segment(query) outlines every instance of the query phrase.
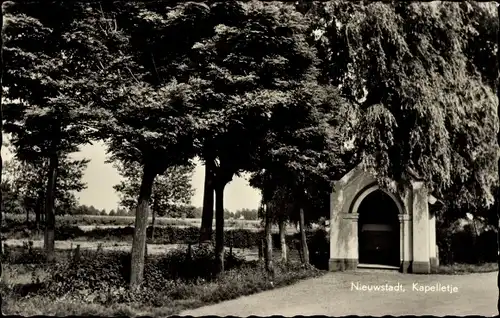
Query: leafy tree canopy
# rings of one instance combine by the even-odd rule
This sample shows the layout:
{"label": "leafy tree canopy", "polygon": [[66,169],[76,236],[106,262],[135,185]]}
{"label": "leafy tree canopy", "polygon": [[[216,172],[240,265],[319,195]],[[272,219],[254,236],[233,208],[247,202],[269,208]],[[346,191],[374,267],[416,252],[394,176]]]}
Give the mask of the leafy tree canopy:
{"label": "leafy tree canopy", "polygon": [[[498,150],[495,137],[497,128],[495,88],[492,84],[496,75],[492,73],[494,59],[496,12],[491,6],[468,3],[400,3],[396,4],[374,3],[329,2],[313,10],[319,18],[316,22],[317,44],[323,58],[323,79],[341,88],[345,97],[358,103],[361,114],[359,132],[355,143],[358,150],[358,162],[376,173],[381,184],[388,186],[390,180],[406,181],[416,177],[425,182],[438,197],[458,199],[456,203],[489,204],[493,202],[492,187],[496,182]],[[486,43],[485,50],[477,49],[479,43]]]}
{"label": "leafy tree canopy", "polygon": [[[14,191],[19,200],[20,205],[25,209],[32,211],[36,211],[43,204],[45,196],[45,188],[47,180],[48,164],[46,159],[35,161],[21,161],[15,158],[5,163],[4,177],[5,183],[8,184],[10,189]],[[71,159],[66,155],[60,162],[59,173],[56,181],[55,204],[56,214],[69,214],[72,210],[78,206],[76,193],[86,189],[86,185],[82,180],[84,172],[90,160],[86,159],[78,160]]]}
{"label": "leafy tree canopy", "polygon": [[89,79],[104,74],[105,70],[113,66],[114,57],[108,49],[119,44],[106,30],[106,20],[88,4],[77,2],[30,3],[29,5],[10,2],[5,11],[4,49],[5,71],[4,77],[5,95],[8,101],[5,112],[7,123],[4,129],[12,134],[12,142],[20,156],[26,159],[31,159],[46,156],[53,151],[67,153],[77,151],[80,144],[88,142],[96,131],[89,126],[89,119],[98,115],[91,106],[93,94],[103,89],[98,83]]}
{"label": "leafy tree canopy", "polygon": [[[188,166],[182,166],[170,167],[161,175],[157,176],[153,185],[152,196],[152,200],[149,206],[160,216],[168,215],[171,208],[177,205],[186,205],[190,203],[194,190],[191,185],[191,179],[194,168],[193,164]],[[118,184],[113,187],[120,195],[120,205],[130,210],[135,209],[141,181],[142,171],[138,164],[123,165],[119,163],[115,163],[115,168],[117,168],[120,174],[124,179]]]}
{"label": "leafy tree canopy", "polygon": [[[245,3],[216,3],[210,8],[214,18],[220,19],[213,29],[213,34],[194,44],[191,59],[196,67],[191,81],[196,89],[198,104],[204,106],[198,117],[203,123],[199,132],[200,143],[204,146],[198,154],[204,159],[215,158],[219,168],[216,175],[223,183],[229,181],[235,173],[245,170],[252,170],[257,152],[267,134],[271,115],[274,109],[288,102],[294,89],[303,81],[315,75],[315,50],[307,41],[305,32],[308,21],[289,4],[279,2],[265,3],[252,1]],[[225,17],[224,13],[231,14],[231,18]]]}

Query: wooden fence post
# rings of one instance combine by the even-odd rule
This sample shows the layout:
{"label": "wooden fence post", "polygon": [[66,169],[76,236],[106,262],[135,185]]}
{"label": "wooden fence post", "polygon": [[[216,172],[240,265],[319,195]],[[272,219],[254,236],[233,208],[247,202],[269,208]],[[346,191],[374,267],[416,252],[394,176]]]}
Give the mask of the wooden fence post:
{"label": "wooden fence post", "polygon": [[262,238],[259,242],[258,240],[258,255],[259,261],[261,261],[263,257],[263,249],[262,247],[263,243]]}
{"label": "wooden fence post", "polygon": [[233,236],[234,232],[233,231],[229,232],[231,233],[230,238],[230,255],[232,258],[233,254]]}
{"label": "wooden fence post", "polygon": [[79,262],[80,260],[80,244],[78,244],[75,250],[74,257],[74,259],[73,257],[74,262]]}

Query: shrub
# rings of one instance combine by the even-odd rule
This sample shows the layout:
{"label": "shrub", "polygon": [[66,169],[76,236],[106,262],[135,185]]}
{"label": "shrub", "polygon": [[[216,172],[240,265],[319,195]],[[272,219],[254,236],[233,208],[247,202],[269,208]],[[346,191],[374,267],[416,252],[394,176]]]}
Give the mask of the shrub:
{"label": "shrub", "polygon": [[[9,286],[0,283],[0,291],[7,296],[9,312],[24,313],[23,306],[37,305],[35,313],[44,312],[53,314],[66,313],[70,310],[76,315],[86,314],[115,315],[135,315],[137,311],[144,313],[144,309],[151,313],[151,307],[162,307],[162,316],[179,313],[182,309],[193,308],[239,297],[272,288],[265,273],[262,262],[245,263],[228,270],[215,280],[196,279],[187,281],[171,279],[169,274],[160,265],[163,258],[180,258],[178,254],[185,256],[181,253],[170,253],[161,257],[148,257],[145,266],[144,285],[135,292],[130,292],[125,283],[128,279],[127,269],[129,255],[125,253],[103,253],[98,255],[94,252],[82,253],[80,262],[66,262],[54,269],[48,282],[40,290],[33,290],[29,296],[24,298]],[[321,273],[313,268],[305,268],[298,264],[277,262],[274,286],[278,287],[290,284],[300,279],[317,276]],[[137,308],[132,311],[101,311],[105,308]],[[193,255],[204,255],[212,252],[209,246],[203,250],[193,251]],[[58,304],[55,312],[51,304]],[[99,284],[99,280],[103,280],[104,284]],[[158,310],[153,310],[155,317]],[[113,264],[105,264],[108,260]]]}
{"label": "shrub", "polygon": [[[106,252],[82,251],[79,260],[74,260],[70,258],[60,261],[50,270],[50,277],[44,287],[43,292],[54,297],[62,297],[69,294],[84,298],[90,295],[98,294],[97,300],[92,297],[91,301],[97,301],[102,303],[115,302],[126,302],[132,299],[154,298],[154,293],[144,294],[146,290],[159,292],[167,290],[179,282],[188,281],[194,282],[211,280],[215,277],[214,252],[212,248],[204,246],[200,247],[193,247],[190,253],[184,249],[175,249],[163,256],[148,256],[145,263],[144,276],[144,291],[130,294],[126,291],[130,276],[130,264],[131,260],[130,253],[124,252]],[[244,263],[242,259],[226,254],[224,267],[228,270],[241,267]]]}
{"label": "shrub", "polygon": [[440,263],[444,265],[450,265],[456,263],[477,264],[485,262],[497,262],[497,244],[496,231],[486,227],[477,235],[472,227],[468,224],[462,228],[458,226],[458,221],[449,226],[437,227],[437,237],[436,237],[439,253]]}
{"label": "shrub", "polygon": [[81,230],[78,226],[68,225],[64,224],[66,225],[59,225],[59,226],[55,228],[55,240],[69,240],[77,238],[85,235],[85,231]]}
{"label": "shrub", "polygon": [[111,286],[120,287],[126,286],[127,279],[130,275],[130,253],[120,252],[112,252],[100,253],[88,251],[82,251],[79,260],[66,259],[57,263],[50,271],[50,278],[47,285],[47,291],[56,296],[62,296],[68,293],[80,293],[92,290],[108,290]]}
{"label": "shrub", "polygon": [[[195,227],[189,227],[183,228],[170,226],[166,227],[155,228],[155,236],[154,243],[161,244],[173,244],[190,243],[197,242],[199,238],[199,228]],[[151,238],[152,227],[147,227],[147,236]]]}
{"label": "shrub", "polygon": [[[167,278],[175,280],[179,279],[188,281],[192,281],[201,279],[206,280],[210,280],[214,278],[216,273],[215,255],[213,247],[208,245],[203,245],[201,246],[196,245],[184,249],[175,249],[159,260],[158,265],[165,273]],[[244,260],[226,252],[224,259],[225,264],[224,265],[226,270],[229,270],[240,267],[244,262]]]}
{"label": "shrub", "polygon": [[[234,230],[229,230],[225,232],[225,237],[226,245],[231,245],[235,248],[252,248],[258,245],[260,241],[264,236],[262,231],[258,232],[252,231],[245,229],[236,229]],[[215,240],[215,233],[213,238]]]}
{"label": "shrub", "polygon": [[453,254],[453,262],[464,263],[469,263],[467,264],[475,263],[477,255],[474,247],[476,242],[474,241],[475,235],[472,231],[471,226],[465,226],[463,230],[456,233],[452,236],[451,247]]}
{"label": "shrub", "polygon": [[326,270],[328,269],[328,265],[330,254],[330,245],[328,239],[328,232],[323,229],[319,228],[308,233],[308,244],[310,261],[311,265],[312,265],[319,269]]}
{"label": "shrub", "polygon": [[[33,247],[33,241],[23,242],[23,246],[14,246],[4,245],[4,252],[1,256],[2,263],[13,264],[42,264],[46,262],[46,257],[44,252],[42,249]],[[56,258],[57,260],[57,253]]]}
{"label": "shrub", "polygon": [[498,258],[498,252],[497,231],[495,230],[489,230],[480,234],[477,238],[476,245],[476,249],[480,258],[477,260],[480,262],[497,262]]}

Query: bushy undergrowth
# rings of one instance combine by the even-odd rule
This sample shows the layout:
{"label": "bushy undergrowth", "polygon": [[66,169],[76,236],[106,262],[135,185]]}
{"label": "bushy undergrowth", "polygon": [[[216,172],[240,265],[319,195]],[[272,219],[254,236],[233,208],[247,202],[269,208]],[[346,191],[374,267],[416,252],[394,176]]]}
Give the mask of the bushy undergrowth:
{"label": "bushy undergrowth", "polygon": [[[114,291],[127,287],[129,282],[131,257],[129,252],[105,252],[85,251],[80,254],[78,260],[71,258],[60,261],[51,268],[50,277],[45,287],[48,294],[60,297],[67,294],[84,293],[101,293]],[[171,251],[165,255],[157,256],[147,256],[145,264],[144,274],[145,280],[145,288],[158,291],[168,288],[173,282],[180,281],[212,280],[215,276],[214,253],[212,248],[193,246],[190,251],[183,249],[178,249]],[[226,255],[225,260],[225,267],[229,270],[242,266],[244,261],[234,256]],[[110,293],[107,297],[113,297]],[[119,301],[118,298],[112,301]]]}
{"label": "bushy undergrowth", "polygon": [[457,263],[472,264],[479,264],[492,262],[496,262],[498,257],[497,232],[494,230],[483,231],[478,234],[468,224],[463,228],[458,228],[453,225],[447,228],[438,229],[436,238],[439,251],[439,255],[440,263],[444,265],[449,265]]}
{"label": "bushy undergrowth", "polygon": [[8,245],[4,245],[4,249],[1,258],[2,263],[13,264],[42,264],[46,262],[46,257],[45,253],[41,249],[33,248],[33,241],[24,242],[22,247],[12,247]]}
{"label": "bushy undergrowth", "polygon": [[[11,288],[7,292],[5,284],[1,287],[12,298],[44,297],[49,301],[64,300],[104,305],[123,303],[139,303],[155,307],[165,306],[171,301],[193,299],[201,304],[212,303],[253,293],[270,288],[270,286],[260,262],[248,262],[227,253],[225,257],[225,273],[221,276],[215,276],[214,255],[213,247],[207,246],[193,246],[190,251],[183,249],[178,249],[161,256],[148,256],[145,263],[144,276],[144,283],[138,291],[131,292],[127,289],[130,275],[130,253],[120,252],[98,252],[82,251],[78,258],[73,257],[62,259],[48,267],[48,278],[35,290],[27,295],[13,295],[16,291]],[[315,269],[306,269],[293,262],[287,265],[277,262],[274,285],[285,285],[302,278],[314,276],[320,273]]]}
{"label": "bushy undergrowth", "polygon": [[[49,288],[43,288],[26,296],[21,297],[12,289],[8,289],[5,285],[1,286],[4,297],[4,312],[10,314],[35,315],[65,315],[69,314],[78,315],[107,315],[132,316],[138,314],[152,316],[164,316],[176,314],[183,310],[198,307],[236,298],[273,288],[291,284],[301,279],[318,276],[323,273],[313,268],[305,268],[296,263],[282,264],[277,262],[274,286],[270,284],[261,263],[247,264],[227,270],[222,276],[212,280],[199,279],[192,281],[166,279],[160,272],[160,268],[156,267],[156,273],[146,268],[144,286],[136,292],[129,292],[125,286],[105,286],[105,290],[97,290],[88,288],[78,292],[66,293],[57,292],[58,297],[54,296]],[[82,278],[77,277],[75,282],[84,288],[80,282]],[[93,273],[96,271],[89,269],[90,264],[86,263],[87,268]]]}

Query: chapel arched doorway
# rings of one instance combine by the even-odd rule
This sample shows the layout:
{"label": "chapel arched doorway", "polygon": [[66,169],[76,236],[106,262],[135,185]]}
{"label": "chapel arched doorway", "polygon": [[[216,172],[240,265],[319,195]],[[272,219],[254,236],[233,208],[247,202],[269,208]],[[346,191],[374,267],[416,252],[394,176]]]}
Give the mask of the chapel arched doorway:
{"label": "chapel arched doorway", "polygon": [[398,207],[392,198],[382,190],[377,189],[366,196],[358,207],[358,222],[359,264],[371,264],[393,266],[400,266],[400,235],[399,212]]}

